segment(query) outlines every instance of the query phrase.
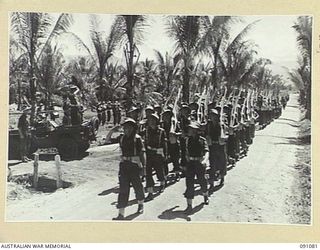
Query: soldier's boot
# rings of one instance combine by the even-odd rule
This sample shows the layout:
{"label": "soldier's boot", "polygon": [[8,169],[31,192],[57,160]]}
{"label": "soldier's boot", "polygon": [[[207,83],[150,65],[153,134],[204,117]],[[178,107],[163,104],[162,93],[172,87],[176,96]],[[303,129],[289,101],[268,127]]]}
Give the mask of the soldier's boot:
{"label": "soldier's boot", "polygon": [[124,220],[124,216],[120,214],[116,217],[112,218],[112,220]]}
{"label": "soldier's boot", "polygon": [[209,205],[209,199],[208,195],[204,195],[203,198],[204,201],[202,202],[206,205]]}
{"label": "soldier's boot", "polygon": [[224,185],[224,176],[222,176],[220,182],[220,186]]}
{"label": "soldier's boot", "polygon": [[214,181],[212,181],[209,186],[209,191],[213,191],[214,189]]}
{"label": "soldier's boot", "polygon": [[166,185],[166,181],[162,181],[164,182],[161,182],[160,186],[159,193],[163,193],[165,189]]}
{"label": "soldier's boot", "polygon": [[176,171],[175,174],[176,182],[179,182],[181,178],[180,175],[179,171]]}
{"label": "soldier's boot", "polygon": [[143,204],[139,204],[138,207],[137,213],[139,214],[143,214],[144,210],[144,205]]}
{"label": "soldier's boot", "polygon": [[120,208],[119,211],[119,213],[117,217],[112,218],[112,220],[124,220],[124,215],[125,209],[124,208]]}
{"label": "soldier's boot", "polygon": [[186,209],[184,211],[185,214],[190,214],[191,213],[193,208],[192,209],[192,205],[188,205]]}
{"label": "soldier's boot", "polygon": [[145,199],[144,201],[147,201],[145,202],[153,200],[153,187],[148,187],[150,188],[147,188],[148,195]]}
{"label": "soldier's boot", "polygon": [[192,206],[192,199],[187,199],[187,207],[184,211],[184,213],[189,214],[191,213],[193,209]]}

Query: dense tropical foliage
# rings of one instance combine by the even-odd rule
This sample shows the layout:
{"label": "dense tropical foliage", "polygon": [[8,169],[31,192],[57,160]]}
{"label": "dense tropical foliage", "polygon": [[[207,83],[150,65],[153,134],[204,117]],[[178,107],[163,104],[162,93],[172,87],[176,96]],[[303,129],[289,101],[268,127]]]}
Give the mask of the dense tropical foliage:
{"label": "dense tropical foliage", "polygon": [[[98,17],[94,15],[89,16],[90,27],[88,31],[90,39],[90,44],[85,44],[79,37],[68,30],[73,22],[73,17],[69,14],[61,14],[55,21],[50,14],[42,13],[14,12],[11,17],[10,58],[9,68],[10,72],[10,103],[17,102],[21,108],[21,102],[28,102],[34,110],[35,93],[29,90],[35,85],[35,89],[43,94],[46,103],[58,100],[59,89],[69,81],[72,75],[77,77],[85,106],[92,106],[101,101],[125,101],[128,109],[134,102],[140,102],[153,104],[165,101],[182,86],[182,100],[187,101],[192,101],[205,89],[218,90],[225,85],[230,93],[233,88],[252,88],[266,96],[270,96],[278,94],[287,87],[283,76],[273,74],[269,66],[273,63],[268,59],[259,57],[256,51],[257,45],[253,42],[247,39],[247,35],[255,26],[259,20],[249,24],[241,30],[235,36],[231,36],[231,29],[234,24],[241,21],[239,17],[223,16],[172,16],[166,17],[166,31],[174,45],[174,53],[154,51],[154,60],[148,59],[140,60],[139,46],[143,43],[149,22],[149,17],[142,15],[120,15],[116,16],[110,28],[109,33],[105,32]],[[291,79],[299,90],[301,103],[309,110],[311,109],[311,17],[299,17],[293,27],[297,33],[297,40],[301,55],[299,62],[299,68],[290,72]],[[64,55],[59,45],[66,35],[73,38],[68,40],[86,52],[86,56],[81,55],[72,57]],[[126,63],[122,64],[113,55],[120,52]]]}

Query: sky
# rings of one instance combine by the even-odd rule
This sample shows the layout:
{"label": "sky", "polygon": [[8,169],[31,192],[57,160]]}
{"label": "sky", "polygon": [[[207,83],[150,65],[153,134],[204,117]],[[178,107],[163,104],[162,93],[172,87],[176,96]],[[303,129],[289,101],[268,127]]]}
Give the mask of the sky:
{"label": "sky", "polygon": [[[241,16],[242,22],[238,22],[233,25],[231,31],[231,37],[235,37],[242,29],[250,23],[259,20],[246,36],[247,39],[254,41],[257,45],[258,57],[269,58],[273,63],[270,67],[274,73],[286,75],[287,70],[285,68],[291,69],[297,67],[298,50],[296,40],[296,33],[292,27],[298,16]],[[149,59],[155,59],[155,55],[154,48],[163,53],[167,52],[173,52],[174,42],[168,36],[166,32],[166,20],[164,15],[148,15],[148,25],[145,29],[143,44],[138,46],[140,53],[140,60]],[[74,33],[81,38],[83,42],[91,47],[89,36],[89,14],[73,14],[74,22],[70,29]],[[104,14],[99,14],[98,16],[101,21],[97,29],[104,32],[109,33],[111,25],[115,17],[114,15]],[[75,46],[65,41],[63,45],[65,53],[71,55],[85,53],[80,51]],[[124,61],[123,49],[119,47],[114,59],[123,63]]]}

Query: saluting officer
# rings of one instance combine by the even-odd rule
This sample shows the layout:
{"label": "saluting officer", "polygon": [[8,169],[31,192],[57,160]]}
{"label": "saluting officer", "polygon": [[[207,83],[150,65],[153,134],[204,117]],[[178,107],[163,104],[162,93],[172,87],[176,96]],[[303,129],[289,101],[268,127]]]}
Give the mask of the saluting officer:
{"label": "saluting officer", "polygon": [[207,143],[205,138],[199,136],[200,130],[200,124],[197,122],[191,122],[189,126],[189,131],[188,136],[186,140],[186,158],[187,162],[186,173],[186,190],[184,195],[187,200],[187,207],[185,211],[188,214],[192,212],[192,202],[195,194],[194,185],[196,176],[198,181],[199,181],[204,198],[204,204],[209,204],[208,191],[207,181],[205,177],[205,172],[207,163],[209,160],[209,151]]}
{"label": "saluting officer", "polygon": [[143,187],[140,176],[141,167],[145,165],[144,150],[145,152],[142,138],[136,133],[137,129],[137,123],[131,118],[127,118],[123,123],[124,134],[120,136],[120,147],[122,152],[121,157],[119,175],[120,189],[118,197],[118,202],[117,207],[119,210],[119,215],[113,220],[124,220],[125,208],[128,204],[128,202],[130,191],[130,186],[131,184],[135,192],[136,198],[138,201],[138,208],[137,213],[143,213],[144,192]]}
{"label": "saluting officer", "polygon": [[164,192],[165,186],[165,172],[164,174],[165,156],[166,138],[164,130],[159,126],[159,117],[155,114],[151,114],[147,121],[147,128],[143,132],[145,141],[146,151],[146,186],[148,194],[146,201],[153,200],[153,188],[155,184],[152,174],[155,169],[157,177],[160,182],[160,193]]}

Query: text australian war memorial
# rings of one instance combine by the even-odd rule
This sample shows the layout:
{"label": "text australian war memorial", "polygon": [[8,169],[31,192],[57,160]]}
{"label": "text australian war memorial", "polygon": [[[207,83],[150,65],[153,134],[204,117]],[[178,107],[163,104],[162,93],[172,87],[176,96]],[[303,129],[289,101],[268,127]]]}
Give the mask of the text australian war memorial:
{"label": "text australian war memorial", "polygon": [[[165,220],[245,222],[309,224],[311,211],[311,163],[310,150],[311,128],[311,70],[312,18],[308,16],[259,16],[117,15],[61,14],[14,12],[10,14],[8,159],[7,194],[7,220],[22,220]],[[68,200],[69,195],[77,197],[81,190],[88,190],[83,198]],[[59,208],[53,209],[51,200],[60,200]],[[79,213],[72,213],[73,206],[84,206]],[[271,50],[270,30],[276,38]],[[281,196],[273,185],[279,185]],[[93,199],[89,204],[85,199]],[[35,213],[40,207],[42,212]]]}

